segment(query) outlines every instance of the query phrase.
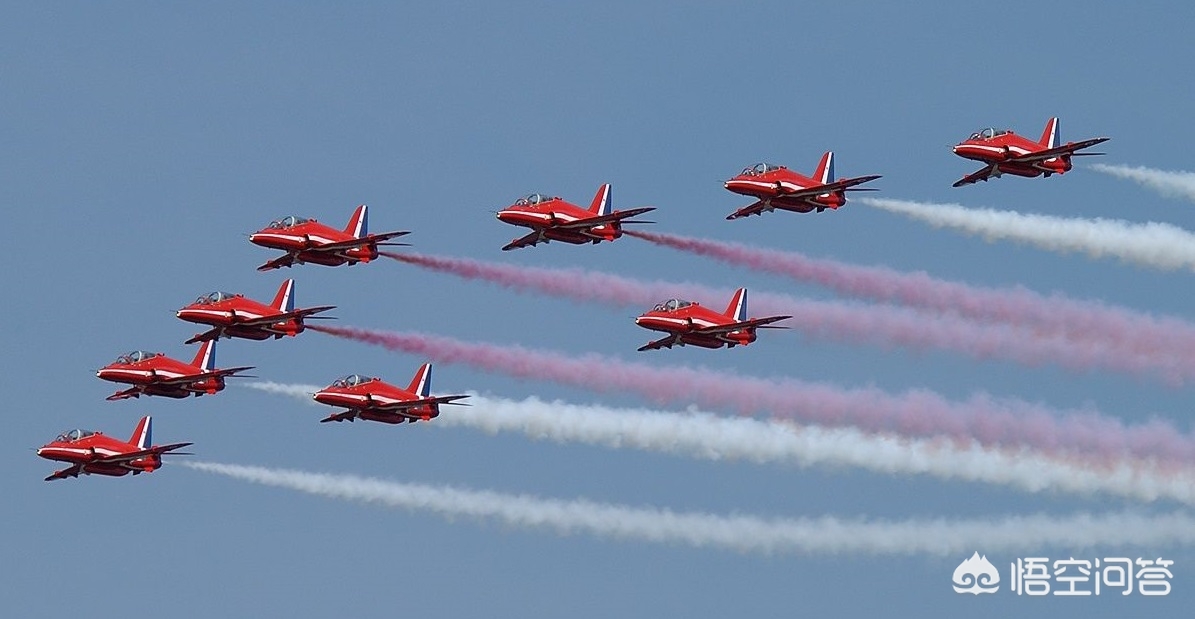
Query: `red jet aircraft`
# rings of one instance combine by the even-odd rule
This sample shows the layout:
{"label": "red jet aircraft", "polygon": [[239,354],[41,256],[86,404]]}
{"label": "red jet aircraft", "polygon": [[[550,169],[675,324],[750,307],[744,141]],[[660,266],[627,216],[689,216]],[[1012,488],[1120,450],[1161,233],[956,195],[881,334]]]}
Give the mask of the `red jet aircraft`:
{"label": "red jet aircraft", "polygon": [[132,388],[112,394],[107,400],[137,398],[143,395],[182,398],[216,393],[225,387],[225,378],[253,368],[249,366],[221,369],[215,368],[215,340],[208,340],[203,342],[193,361],[189,364],[166,356],[162,353],[137,350],[123,355],[116,360],[97,371],[97,377],[114,382],[132,384]]}
{"label": "red jet aircraft", "polygon": [[644,351],[689,344],[706,348],[719,348],[725,345],[732,348],[737,345],[747,345],[756,340],[756,328],[787,328],[766,326],[792,316],[777,316],[747,319],[746,288],[740,288],[736,292],[725,312],[719,313],[693,302],[677,299],[672,299],[658,305],[635,319],[637,325],[653,330],[667,332],[669,336],[648,343],[637,350]]}
{"label": "red jet aircraft", "polygon": [[140,420],[128,442],[122,441],[95,431],[76,429],[60,434],[56,439],[37,450],[37,455],[47,459],[72,463],[70,467],[57,471],[45,478],[45,481],[75,477],[81,474],[95,474],[111,476],[122,476],[131,472],[135,475],[156,470],[162,466],[161,455],[193,444],[188,442],[157,446],[152,444],[151,416],[145,416]]}
{"label": "red jet aircraft", "polygon": [[1104,153],[1077,153],[1076,151],[1107,141],[1107,136],[1059,145],[1060,136],[1058,117],[1048,120],[1040,140],[1036,142],[1016,134],[1009,130],[987,128],[975,133],[952,149],[954,153],[962,157],[983,162],[986,167],[955,182],[954,187],[971,184],[1007,173],[1025,177],[1050,176],[1054,174],[1063,174],[1072,169],[1071,157],[1100,155]]}
{"label": "red jet aircraft", "polygon": [[654,210],[656,207],[645,207],[611,212],[610,184],[602,184],[587,211],[560,198],[535,193],[519,199],[511,206],[496,213],[497,218],[506,223],[531,228],[534,232],[515,240],[503,247],[503,251],[536,245],[541,242],[560,241],[572,244],[597,243],[604,241],[612,241],[622,236],[622,225],[629,223],[654,223],[643,221],[634,221],[629,218]]}
{"label": "red jet aircraft", "polygon": [[809,178],[794,172],[783,166],[766,163],[760,163],[745,169],[738,175],[724,183],[725,188],[735,193],[757,198],[757,202],[739,209],[725,218],[730,220],[771,211],[777,209],[805,213],[815,210],[820,213],[827,208],[836,209],[846,203],[846,191],[871,191],[875,189],[852,189],[857,185],[881,178],[880,174],[839,180],[835,179],[833,152],[827,151],[822,157],[814,174],[814,178]]}
{"label": "red jet aircraft", "polygon": [[203,324],[213,325],[212,329],[186,340],[188,344],[228,336],[256,340],[264,340],[272,337],[276,339],[285,335],[293,336],[305,330],[304,319],[318,313],[334,309],[335,306],[323,306],[295,310],[293,297],[294,281],[288,278],[279,289],[272,303],[268,306],[246,298],[242,295],[223,292],[215,292],[200,297],[193,303],[177,311],[177,316],[183,320]]}
{"label": "red jet aircraft", "polygon": [[321,403],[350,409],[330,415],[320,422],[353,421],[358,418],[392,424],[422,420],[427,421],[439,415],[439,404],[465,405],[453,401],[469,397],[465,395],[431,396],[431,363],[425,363],[418,370],[407,388],[403,389],[376,378],[353,374],[337,380],[326,388],[315,393],[312,398]]}
{"label": "red jet aircraft", "polygon": [[407,244],[384,242],[390,239],[409,234],[409,230],[374,234],[368,233],[368,207],[360,204],[354,212],[345,229],[340,231],[312,219],[290,216],[271,222],[267,227],[251,235],[248,239],[254,244],[287,252],[284,256],[270,261],[257,268],[260,272],[309,262],[328,266],[351,265],[361,262],[368,262],[378,257],[378,246],[391,246]]}

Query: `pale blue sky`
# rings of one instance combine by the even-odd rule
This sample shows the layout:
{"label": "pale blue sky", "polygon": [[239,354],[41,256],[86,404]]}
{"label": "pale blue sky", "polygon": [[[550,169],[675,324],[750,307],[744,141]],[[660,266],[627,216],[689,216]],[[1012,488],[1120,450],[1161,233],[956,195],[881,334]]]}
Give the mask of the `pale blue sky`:
{"label": "pale blue sky", "polygon": [[[464,283],[388,261],[338,270],[309,266],[265,275],[253,270],[272,255],[243,237],[275,217],[295,213],[341,225],[356,204],[370,203],[373,230],[409,229],[417,250],[525,265],[579,265],[623,274],[829,297],[830,293],[625,239],[611,245],[497,250],[521,232],[496,221],[491,212],[534,190],[586,203],[600,183],[612,182],[615,207],[657,205],[655,229],[786,248],[860,264],[882,264],[985,285],[1015,285],[1191,317],[1190,277],[962,237],[856,204],[831,213],[723,220],[745,200],[721,189],[721,181],[760,159],[810,172],[824,149],[836,150],[839,175],[883,174],[877,195],[1076,216],[1165,221],[1195,230],[1195,207],[1082,168],[1051,180],[1007,178],[957,190],[949,184],[974,168],[947,148],[983,125],[1006,126],[1035,137],[1049,115],[1062,116],[1063,139],[1109,135],[1106,162],[1192,170],[1190,3],[921,4],[863,3],[604,3],[580,8],[552,3],[275,4],[8,4],[0,23],[0,182],[8,314],[0,363],[7,400],[1,545],[8,560],[0,607],[20,614],[163,612],[175,616],[769,616],[906,614],[932,608],[944,614],[1100,617],[1190,608],[1195,552],[1180,547],[1123,549],[1134,556],[1162,554],[1179,562],[1171,598],[1068,600],[957,596],[948,585],[958,558],[767,557],[531,531],[362,506],[250,485],[173,466],[138,478],[41,481],[55,467],[28,450],[77,425],[125,436],[141,414],[154,414],[158,442],[191,441],[204,460],[286,467],[571,498],[774,516],[960,517],[1120,508],[1121,500],[1025,494],[999,488],[835,470],[706,462],[417,425],[317,424],[321,410],[244,388],[186,401],[104,402],[112,388],[93,371],[128,349],[147,348],[188,359],[193,328],[171,314],[199,294],[221,288],[268,300],[284,276],[296,277],[298,304],[336,304],[340,324],[438,333],[461,338],[820,380],[846,386],[927,387],[957,398],[981,390],[1064,407],[1092,405],[1130,421],[1158,416],[1188,429],[1191,391],[1122,376],[821,341],[778,332],[744,350],[633,352],[647,337],[625,312]],[[322,384],[351,371],[405,381],[422,360],[309,333],[278,342],[221,342],[221,365],[256,365],[263,379]],[[641,405],[633,395],[609,396],[441,365],[436,389]],[[1044,548],[1047,557],[1095,552]]]}

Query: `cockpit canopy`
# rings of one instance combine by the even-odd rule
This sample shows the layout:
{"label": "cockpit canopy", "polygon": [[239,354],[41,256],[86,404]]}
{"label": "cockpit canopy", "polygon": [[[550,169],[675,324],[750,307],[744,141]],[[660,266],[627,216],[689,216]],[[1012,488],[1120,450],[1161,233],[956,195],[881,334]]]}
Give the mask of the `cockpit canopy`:
{"label": "cockpit canopy", "polygon": [[309,219],[291,215],[271,222],[268,227],[271,229],[280,229],[292,227],[310,221]]}
{"label": "cockpit canopy", "polygon": [[783,167],[778,165],[762,162],[744,169],[741,174],[751,176],[760,175],[778,170]]}
{"label": "cockpit canopy", "polygon": [[125,364],[131,364],[158,356],[159,353],[137,350],[122,355],[116,359],[116,363]]}
{"label": "cockpit canopy", "polygon": [[236,297],[231,293],[216,291],[200,297],[196,299],[195,304],[213,304]]}
{"label": "cockpit canopy", "polygon": [[539,193],[533,193],[518,199],[515,203],[516,206],[530,206],[539,204],[553,200],[555,198]]}
{"label": "cockpit canopy", "polygon": [[351,387],[366,383],[375,380],[375,378],[356,374],[352,374],[338,379],[331,384],[331,387]]}
{"label": "cockpit canopy", "polygon": [[653,309],[653,311],[672,311],[693,305],[693,303],[689,301],[674,298],[656,305]]}
{"label": "cockpit canopy", "polygon": [[56,442],[71,442],[97,434],[93,431],[80,429],[74,429],[56,436]]}
{"label": "cockpit canopy", "polygon": [[972,140],[987,140],[999,136],[1011,133],[1011,130],[991,128],[986,128],[974,133],[967,139]]}

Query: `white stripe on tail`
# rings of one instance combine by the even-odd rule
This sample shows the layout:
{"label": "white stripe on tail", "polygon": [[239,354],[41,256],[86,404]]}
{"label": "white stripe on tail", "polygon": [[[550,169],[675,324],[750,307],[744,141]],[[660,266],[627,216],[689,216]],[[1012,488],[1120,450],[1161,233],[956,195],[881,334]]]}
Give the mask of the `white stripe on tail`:
{"label": "white stripe on tail", "polygon": [[357,207],[350,219],[344,231],[344,232],[352,235],[356,238],[360,238],[368,236],[368,206],[363,204]]}
{"label": "white stripe on tail", "polygon": [[747,300],[745,288],[739,288],[734,295],[724,314],[737,322],[742,322],[747,320]]}
{"label": "white stripe on tail", "polygon": [[590,206],[589,211],[599,216],[608,215],[611,211],[611,188],[610,184],[603,184],[598,190]]}
{"label": "white stripe on tail", "polygon": [[129,442],[135,444],[141,450],[147,449],[152,446],[152,421],[151,417],[147,415],[140,420],[135,428],[132,436]]}
{"label": "white stripe on tail", "polygon": [[422,398],[426,398],[430,395],[431,385],[431,363],[425,363],[418,369],[407,390]]}
{"label": "white stripe on tail", "polygon": [[212,371],[215,367],[215,340],[208,340],[203,342],[192,363],[193,366],[199,367],[206,371]]}
{"label": "white stripe on tail", "polygon": [[290,312],[294,310],[294,301],[293,297],[294,283],[294,279],[287,279],[280,287],[276,295],[272,304],[273,308],[281,312]]}
{"label": "white stripe on tail", "polygon": [[822,157],[814,174],[814,178],[823,185],[832,183],[835,179],[834,164],[834,153],[828,150]]}
{"label": "white stripe on tail", "polygon": [[1054,117],[1047,122],[1041,138],[1039,142],[1048,149],[1058,147],[1060,142],[1059,119]]}

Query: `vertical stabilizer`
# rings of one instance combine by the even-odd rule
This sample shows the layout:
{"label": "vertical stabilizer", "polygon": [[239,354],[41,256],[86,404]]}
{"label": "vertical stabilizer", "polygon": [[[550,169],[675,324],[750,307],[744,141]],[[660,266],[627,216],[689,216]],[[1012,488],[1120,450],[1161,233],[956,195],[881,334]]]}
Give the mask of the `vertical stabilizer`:
{"label": "vertical stabilizer", "polygon": [[834,153],[828,150],[822,157],[814,174],[814,179],[818,181],[823,185],[832,183],[836,180],[834,168]]}
{"label": "vertical stabilizer", "polygon": [[610,214],[611,210],[611,188],[609,184],[603,184],[597,192],[589,208],[589,211],[599,216]]}
{"label": "vertical stabilizer", "polygon": [[747,301],[745,288],[739,288],[734,295],[724,314],[737,322],[742,322],[747,320]]}
{"label": "vertical stabilizer", "polygon": [[357,207],[343,232],[353,235],[356,239],[368,236],[368,206],[363,204]]}
{"label": "vertical stabilizer", "polygon": [[431,363],[424,363],[417,371],[408,387],[408,391],[412,392],[421,398],[426,398],[430,395],[431,385]]}
{"label": "vertical stabilizer", "polygon": [[271,305],[275,309],[281,312],[290,312],[294,310],[294,301],[293,297],[294,279],[287,279],[280,287]]}
{"label": "vertical stabilizer", "polygon": [[152,417],[147,415],[140,420],[134,430],[129,442],[135,445],[142,450],[147,449],[153,445],[152,438]]}
{"label": "vertical stabilizer", "polygon": [[202,342],[200,348],[191,364],[193,366],[198,367],[206,371],[212,371],[215,367],[215,339]]}
{"label": "vertical stabilizer", "polygon": [[1059,119],[1053,116],[1047,123],[1039,143],[1046,148],[1055,148],[1059,146],[1060,140]]}

